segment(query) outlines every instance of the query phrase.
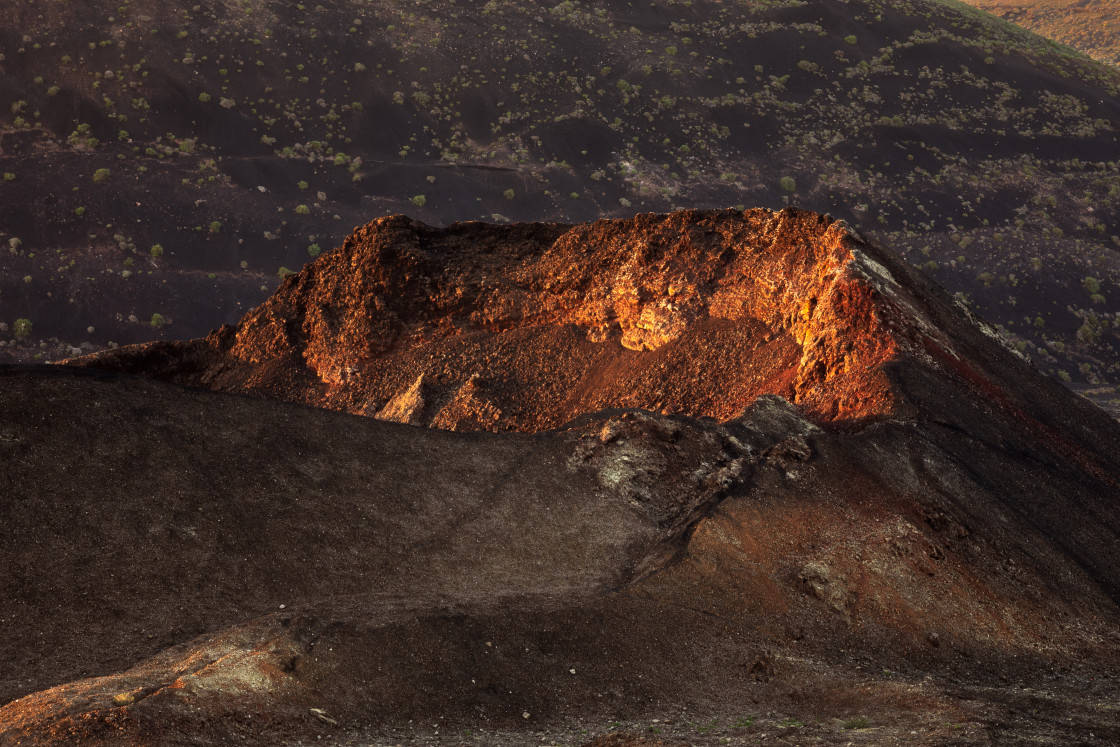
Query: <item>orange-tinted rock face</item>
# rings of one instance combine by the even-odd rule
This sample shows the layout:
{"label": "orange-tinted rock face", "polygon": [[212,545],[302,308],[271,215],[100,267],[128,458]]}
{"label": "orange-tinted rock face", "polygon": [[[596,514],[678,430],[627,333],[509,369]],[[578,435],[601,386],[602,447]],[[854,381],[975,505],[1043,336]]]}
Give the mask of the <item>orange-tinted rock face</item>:
{"label": "orange-tinted rock face", "polygon": [[[470,223],[437,230],[400,216],[382,218],[356,231],[341,248],[314,261],[238,325],[212,334],[203,346],[159,347],[179,361],[155,373],[227,391],[250,391],[350,412],[451,429],[538,430],[554,427],[585,412],[614,407],[633,407],[728,419],[764,392],[782,394],[819,422],[895,414],[901,406],[882,368],[915,345],[947,347],[874,253],[840,221],[787,208],[781,212],[685,212],[571,226],[540,224],[501,226]],[[87,358],[89,364],[113,366],[153,354],[144,348]]]}

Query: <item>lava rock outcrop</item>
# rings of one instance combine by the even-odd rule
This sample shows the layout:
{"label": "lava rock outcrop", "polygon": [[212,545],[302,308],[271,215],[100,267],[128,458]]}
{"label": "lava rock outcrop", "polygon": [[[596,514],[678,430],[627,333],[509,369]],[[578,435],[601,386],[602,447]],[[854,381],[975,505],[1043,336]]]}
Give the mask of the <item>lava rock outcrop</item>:
{"label": "lava rock outcrop", "polygon": [[579,225],[523,224],[506,227],[471,222],[437,230],[401,216],[383,218],[357,230],[341,248],[308,265],[240,323],[188,343],[151,343],[76,359],[75,364],[130,371],[221,390],[251,392],[354,413],[457,430],[545,430],[586,412],[612,407],[632,407],[727,419],[764,392],[782,393],[819,421],[846,420],[893,414],[900,405],[882,368],[887,361],[926,347],[947,349],[949,344],[887,268],[879,251],[859,239],[843,222],[789,208],[781,212],[685,212]]}

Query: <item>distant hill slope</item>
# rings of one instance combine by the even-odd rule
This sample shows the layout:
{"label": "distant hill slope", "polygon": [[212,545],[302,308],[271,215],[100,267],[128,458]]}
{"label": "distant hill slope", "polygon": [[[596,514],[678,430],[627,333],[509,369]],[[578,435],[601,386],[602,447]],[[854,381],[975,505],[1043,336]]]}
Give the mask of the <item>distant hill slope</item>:
{"label": "distant hill slope", "polygon": [[[701,744],[780,733],[786,740],[845,745],[865,726],[867,742],[939,745],[1044,740],[1109,745],[1120,739],[1116,678],[1120,649],[1120,424],[1022,361],[906,263],[820,215],[788,211],[682,213],[576,226],[463,224],[437,230],[398,216],[374,223],[303,270],[241,324],[201,340],[124,348],[79,362],[349,409],[377,403],[377,415],[438,427],[425,428],[71,367],[0,368],[0,585],[5,643],[0,655],[0,742],[138,744],[279,743],[288,739],[421,744],[436,737],[499,745],[585,741],[626,724]],[[543,430],[537,433],[453,433],[439,428]],[[545,374],[592,362],[584,377]],[[654,396],[684,414],[649,413]]]}
{"label": "distant hill slope", "polygon": [[1068,45],[1098,60],[1114,65],[1120,64],[1120,3],[1109,0],[968,0],[970,4],[1041,35]]}
{"label": "distant hill slope", "polygon": [[123,2],[111,10],[89,0],[29,0],[0,7],[0,242],[0,321],[8,326],[8,359],[65,357],[75,347],[200,335],[261,302],[275,286],[277,275],[340,243],[351,228],[382,214],[408,212],[439,226],[459,219],[580,220],[689,207],[802,204],[872,230],[953,292],[958,292],[1044,369],[1079,386],[1107,386],[1120,372],[1116,343],[1120,170],[1118,73],[961,4],[928,0],[835,3],[648,0],[550,3],[400,2]]}

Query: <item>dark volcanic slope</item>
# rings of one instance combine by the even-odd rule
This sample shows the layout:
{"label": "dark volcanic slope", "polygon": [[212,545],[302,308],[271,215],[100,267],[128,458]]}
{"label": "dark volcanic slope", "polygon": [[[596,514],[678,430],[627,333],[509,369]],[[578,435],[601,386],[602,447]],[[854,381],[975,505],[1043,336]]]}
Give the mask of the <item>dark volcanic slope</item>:
{"label": "dark volcanic slope", "polygon": [[1116,343],[1120,171],[1118,73],[964,5],[927,0],[742,2],[651,0],[537,3],[461,0],[326,0],[316,3],[123,0],[110,11],[92,0],[12,0],[0,8],[0,254],[0,323],[8,325],[4,356],[65,358],[74,346],[191,337],[238,318],[275,288],[277,274],[341,243],[351,228],[382,214],[408,212],[435,226],[458,220],[587,220],[684,207],[799,204],[867,226],[952,291],[962,293],[1045,369],[1083,386],[1108,383],[1120,372]]}
{"label": "dark volcanic slope", "polygon": [[[1108,745],[1120,738],[1115,704],[1120,650],[1120,424],[1028,366],[901,261],[824,217],[789,210],[679,214],[573,227],[462,225],[439,231],[402,218],[383,219],[312,265],[242,323],[201,341],[146,346],[80,362],[336,405],[366,402],[383,372],[400,371],[399,389],[377,412],[437,426],[540,429],[594,404],[642,404],[673,392],[673,408],[726,421],[627,410],[582,416],[562,429],[533,435],[448,432],[70,368],[5,371],[0,400],[0,448],[6,449],[3,598],[17,600],[6,623],[11,696],[40,691],[0,707],[0,739],[96,737],[110,743],[272,741],[299,735],[390,741],[504,728],[491,743],[524,744],[615,721],[721,724],[744,737],[818,720],[803,737],[845,744],[853,739],[843,720],[869,714],[883,741],[977,744],[1034,739]],[[571,401],[530,383],[549,368]],[[103,598],[119,612],[109,617],[89,601]],[[750,711],[773,714],[750,727]]]}
{"label": "dark volcanic slope", "polygon": [[0,541],[6,638],[1,701],[42,686],[45,681],[104,671],[188,638],[294,604],[357,594],[373,595],[387,609],[484,602],[519,593],[560,598],[617,588],[676,550],[681,533],[716,496],[741,465],[738,454],[708,426],[670,421],[620,421],[609,427],[636,434],[626,445],[586,440],[600,425],[556,436],[460,436],[254,399],[222,396],[149,382],[55,369],[3,370],[1,438],[4,536]]}
{"label": "dark volcanic slope", "polygon": [[[1037,737],[1106,745],[1120,736],[1114,708],[1120,635],[1117,486],[1120,429],[1105,417],[1080,412],[1095,446],[1075,447],[1076,434],[1051,432],[1049,440],[947,388],[943,419],[885,422],[850,434],[821,432],[780,398],[766,396],[725,426],[637,412],[592,416],[565,432],[536,435],[459,434],[77,370],[3,369],[0,444],[5,459],[1,548],[5,698],[31,694],[0,707],[0,741],[57,744],[273,743],[298,735],[393,740],[504,729],[513,745],[583,728],[587,739],[611,721],[740,724],[740,736],[817,720],[809,732],[826,743],[852,740],[841,720],[868,715],[880,738],[937,744]],[[771,713],[755,727],[744,716]]]}

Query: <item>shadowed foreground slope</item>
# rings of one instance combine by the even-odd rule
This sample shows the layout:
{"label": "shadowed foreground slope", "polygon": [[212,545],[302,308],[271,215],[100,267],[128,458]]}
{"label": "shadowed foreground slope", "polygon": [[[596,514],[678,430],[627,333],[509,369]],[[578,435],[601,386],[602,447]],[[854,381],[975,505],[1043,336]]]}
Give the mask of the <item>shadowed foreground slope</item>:
{"label": "shadowed foreground slope", "polygon": [[[456,434],[147,381],[61,369],[5,369],[0,428],[6,461],[4,514],[5,696],[56,686],[0,707],[0,739],[64,744],[83,737],[105,744],[255,742],[318,734],[423,736],[432,730],[504,730],[515,745],[533,731],[677,716],[728,719],[757,709],[825,720],[820,737],[848,738],[834,720],[870,713],[879,727],[940,737],[1028,731],[1115,739],[1120,725],[1103,703],[1115,695],[1118,633],[1116,487],[1004,427],[964,434],[937,423],[889,421],[849,434],[822,432],[780,398],[766,396],[726,425],[627,411],[590,416],[567,430],[536,435]],[[1017,694],[990,688],[1031,687],[1037,714],[1018,716]],[[1049,708],[1075,720],[1050,724]]]}
{"label": "shadowed foreground slope", "polygon": [[[701,743],[779,732],[789,739],[847,744],[853,737],[844,720],[867,715],[880,742],[983,744],[1000,739],[1112,744],[1120,738],[1115,674],[1120,663],[1120,424],[1027,366],[894,257],[820,215],[757,211],[645,217],[578,227],[465,225],[439,231],[399,218],[382,220],[287,283],[269,303],[206,340],[139,347],[78,362],[351,409],[448,428],[495,427],[494,420],[459,418],[438,387],[498,412],[498,428],[549,429],[535,434],[456,433],[74,368],[2,370],[0,448],[5,449],[3,539],[7,697],[21,697],[0,708],[0,739],[67,743],[82,736],[108,743],[272,743],[290,737],[424,742],[440,734],[485,744],[588,740],[614,720],[641,730],[658,718],[668,735]],[[592,407],[650,406],[671,394],[678,416],[622,408],[585,415]]]}

